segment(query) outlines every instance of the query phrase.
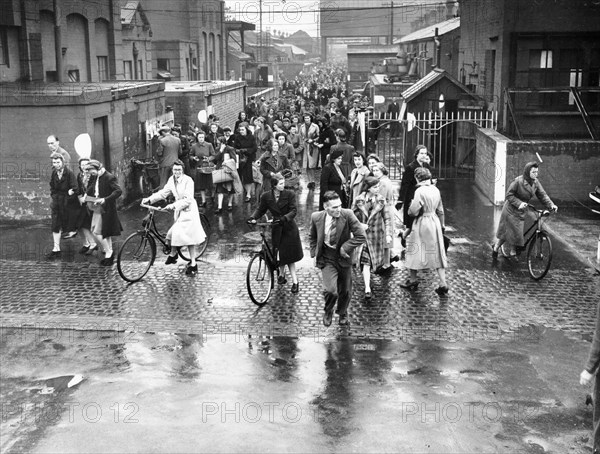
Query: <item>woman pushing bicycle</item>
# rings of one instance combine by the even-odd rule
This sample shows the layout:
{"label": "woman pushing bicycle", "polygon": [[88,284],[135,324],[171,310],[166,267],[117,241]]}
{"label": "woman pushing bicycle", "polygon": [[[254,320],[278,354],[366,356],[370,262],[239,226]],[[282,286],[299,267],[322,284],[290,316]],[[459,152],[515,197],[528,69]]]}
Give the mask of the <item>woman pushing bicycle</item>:
{"label": "woman pushing bicycle", "polygon": [[171,251],[166,261],[167,265],[177,263],[177,247],[188,247],[190,262],[187,267],[186,274],[191,274],[197,272],[196,255],[195,247],[206,240],[206,235],[201,223],[197,204],[194,198],[194,182],[191,177],[184,174],[184,163],[178,159],[172,166],[172,175],[162,190],[142,200],[142,204],[151,204],[171,196],[175,198],[174,202],[167,205],[165,209],[174,211],[174,223],[167,233],[166,237],[171,246]]}
{"label": "woman pushing bicycle", "polygon": [[559,209],[547,195],[538,179],[539,170],[538,163],[534,162],[530,162],[525,165],[523,174],[515,179],[510,185],[507,193],[496,235],[498,240],[492,247],[492,256],[495,260],[502,245],[506,243],[510,245],[510,251],[506,255],[510,257],[517,256],[516,247],[522,248],[525,242],[523,233],[524,227],[525,214],[530,200],[535,196],[545,205],[548,210],[555,212]]}
{"label": "woman pushing bicycle", "polygon": [[285,275],[285,265],[289,268],[292,280],[291,293],[298,293],[299,287],[295,264],[303,258],[303,250],[298,228],[294,219],[297,213],[295,191],[285,189],[285,178],[280,174],[273,174],[270,181],[271,190],[262,194],[259,205],[247,222],[254,223],[269,210],[277,223],[273,227],[272,236],[273,246],[277,252],[280,268],[278,283],[283,285],[287,282]]}

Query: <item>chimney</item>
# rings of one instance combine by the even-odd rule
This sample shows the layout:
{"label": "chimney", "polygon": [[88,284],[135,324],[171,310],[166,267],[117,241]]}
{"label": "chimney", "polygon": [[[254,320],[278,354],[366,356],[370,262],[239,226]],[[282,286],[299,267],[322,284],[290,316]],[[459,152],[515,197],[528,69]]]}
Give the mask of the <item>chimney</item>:
{"label": "chimney", "polygon": [[450,19],[456,16],[458,9],[458,0],[446,0],[446,20]]}

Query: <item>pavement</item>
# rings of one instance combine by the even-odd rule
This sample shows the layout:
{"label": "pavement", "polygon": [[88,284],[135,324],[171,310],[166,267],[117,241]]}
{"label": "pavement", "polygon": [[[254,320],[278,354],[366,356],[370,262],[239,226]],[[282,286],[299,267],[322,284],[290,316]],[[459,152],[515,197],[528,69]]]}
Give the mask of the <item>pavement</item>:
{"label": "pavement", "polygon": [[[600,280],[589,259],[597,254],[598,218],[583,208],[563,207],[546,221],[554,243],[554,257],[549,274],[537,283],[527,274],[524,259],[491,261],[490,247],[501,210],[488,204],[468,181],[440,181],[447,218],[447,233],[452,239],[447,276],[451,294],[444,298],[435,293],[435,273],[422,273],[420,287],[411,293],[398,286],[409,274],[400,261],[390,276],[372,279],[373,299],[367,304],[360,276],[356,274],[349,327],[322,327],[321,278],[308,254],[308,224],[317,196],[301,186],[298,220],[306,256],[299,264],[300,292],[293,296],[288,285],[277,286],[267,305],[257,308],[247,296],[244,275],[251,253],[260,247],[259,234],[244,223],[253,208],[236,200],[234,212],[215,217],[210,204],[207,211],[212,226],[209,246],[194,277],[184,275],[184,265],[166,267],[162,253],[145,278],[134,285],[122,281],[115,267],[99,267],[98,257],[78,255],[81,239],[65,241],[61,261],[42,260],[51,247],[49,224],[0,224],[1,320],[0,352],[3,406],[0,448],[4,452],[147,452],[261,451],[322,452],[590,452],[591,409],[585,405],[586,389],[577,385],[593,332],[600,293]],[[78,373],[87,378],[74,388],[48,394],[39,394],[47,377],[63,377]],[[138,228],[145,211],[133,206],[122,212],[123,239]],[[67,402],[77,402],[90,411],[79,419],[71,414]],[[142,424],[109,424],[139,411]],[[55,418],[36,417],[45,405],[60,414]],[[94,424],[91,407],[104,409],[103,416]],[[161,222],[165,228],[170,221],[167,214]]]}

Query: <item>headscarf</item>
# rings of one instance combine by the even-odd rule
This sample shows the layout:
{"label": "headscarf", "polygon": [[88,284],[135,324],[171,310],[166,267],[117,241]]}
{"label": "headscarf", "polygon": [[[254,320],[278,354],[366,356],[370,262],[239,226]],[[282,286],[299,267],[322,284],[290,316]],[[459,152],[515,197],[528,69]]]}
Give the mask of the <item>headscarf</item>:
{"label": "headscarf", "polygon": [[528,162],[525,166],[523,172],[523,176],[526,181],[531,185],[533,185],[533,181],[530,176],[530,172],[532,168],[537,167],[538,167],[538,163],[534,161],[530,162]]}

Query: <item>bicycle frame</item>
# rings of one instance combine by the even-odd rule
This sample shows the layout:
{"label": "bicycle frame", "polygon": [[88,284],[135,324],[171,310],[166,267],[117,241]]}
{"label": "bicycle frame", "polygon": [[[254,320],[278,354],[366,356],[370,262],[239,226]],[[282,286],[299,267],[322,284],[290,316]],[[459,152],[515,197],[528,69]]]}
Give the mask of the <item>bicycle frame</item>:
{"label": "bicycle frame", "polygon": [[147,234],[149,234],[160,242],[163,246],[164,250],[169,249],[170,251],[171,247],[166,241],[166,237],[161,234],[157,228],[155,222],[154,216],[156,211],[163,211],[159,208],[142,204],[141,206],[150,210],[147,216],[148,220],[146,222],[142,221],[143,231]]}
{"label": "bicycle frame", "polygon": [[[549,216],[550,212],[546,211],[541,211],[541,212],[531,205],[527,206],[534,211],[536,215],[536,221],[528,228],[524,234],[524,237],[527,237],[527,238],[524,244],[523,249],[525,249],[535,235],[535,233],[539,232],[544,231],[543,226],[543,218]],[[527,236],[531,231],[531,235],[528,237]]]}
{"label": "bicycle frame", "polygon": [[268,265],[273,269],[278,269],[279,265],[278,261],[275,256],[275,251],[270,247],[266,238],[265,231],[266,226],[262,226],[262,230],[260,234],[262,239],[262,246],[261,250],[264,255]]}

